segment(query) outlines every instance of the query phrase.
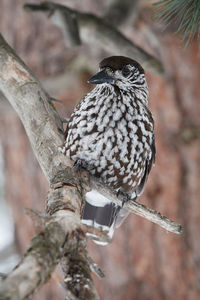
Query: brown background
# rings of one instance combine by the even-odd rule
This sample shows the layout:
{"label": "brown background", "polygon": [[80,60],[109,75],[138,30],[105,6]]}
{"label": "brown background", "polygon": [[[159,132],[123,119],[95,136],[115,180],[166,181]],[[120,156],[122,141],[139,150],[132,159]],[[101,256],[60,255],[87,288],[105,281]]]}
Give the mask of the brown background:
{"label": "brown background", "polygon": [[[163,32],[163,27],[153,19],[153,10],[144,2],[136,24],[131,23],[127,26],[121,29],[130,38],[161,59],[166,69],[165,77],[147,73],[147,78],[150,92],[149,103],[154,116],[157,153],[156,164],[152,171],[144,193],[140,198],[141,202],[183,225],[185,231],[179,236],[166,232],[159,227],[132,214],[115,234],[112,244],[102,247],[89,242],[89,251],[94,260],[102,267],[106,274],[106,278],[101,280],[94,277],[95,282],[102,299],[107,300],[114,299],[118,300],[151,299],[200,299],[200,161],[200,60],[197,44],[194,40],[186,50],[181,44],[178,37],[169,30]],[[55,104],[62,116],[69,116],[75,103],[91,88],[86,82],[92,71],[98,68],[98,62],[104,57],[113,53],[106,53],[100,49],[90,48],[84,45],[75,49],[66,49],[60,32],[50,21],[39,15],[30,15],[22,10],[22,6],[25,1],[16,0],[0,1],[0,31],[6,39],[14,48],[18,54],[34,72],[51,94],[65,102],[65,107]],[[34,233],[34,227],[29,217],[24,214],[23,208],[27,207],[39,210],[44,210],[48,186],[31,149],[23,127],[15,113],[10,106],[1,100],[0,105],[0,140],[3,148],[4,158],[6,200],[11,207],[16,230],[15,249],[21,256]],[[64,299],[62,288],[57,281],[59,269],[49,283],[45,286],[34,296],[34,300]],[[61,2],[83,10],[101,14],[104,10],[106,1],[92,1],[63,1]],[[67,85],[58,85],[60,73],[69,78]],[[73,72],[68,68],[75,60],[79,63]],[[40,1],[31,1],[35,3]]]}

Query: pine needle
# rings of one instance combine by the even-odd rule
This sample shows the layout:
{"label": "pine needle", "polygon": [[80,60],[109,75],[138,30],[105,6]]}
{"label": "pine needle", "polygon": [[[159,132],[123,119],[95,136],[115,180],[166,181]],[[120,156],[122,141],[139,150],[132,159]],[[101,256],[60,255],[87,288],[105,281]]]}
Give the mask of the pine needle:
{"label": "pine needle", "polygon": [[161,20],[167,25],[171,24],[172,22],[178,24],[178,29],[177,27],[176,33],[180,32],[183,34],[181,39],[184,44],[186,48],[197,33],[197,37],[199,45],[200,50],[200,0],[164,0],[153,3],[154,6],[157,6],[157,10],[156,17]]}

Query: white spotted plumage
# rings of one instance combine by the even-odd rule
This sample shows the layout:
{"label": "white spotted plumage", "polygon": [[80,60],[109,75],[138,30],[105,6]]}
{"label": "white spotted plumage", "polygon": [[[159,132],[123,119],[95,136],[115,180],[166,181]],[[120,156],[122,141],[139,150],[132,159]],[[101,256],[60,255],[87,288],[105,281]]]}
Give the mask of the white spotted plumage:
{"label": "white spotted plumage", "polygon": [[[138,173],[135,172],[138,165],[138,160],[146,161],[151,155],[150,145],[153,141],[153,125],[149,118],[150,113],[144,103],[147,103],[147,97],[141,101],[137,99],[134,90],[129,89],[124,91],[122,89],[118,95],[113,86],[105,84],[95,86],[92,92],[85,96],[75,109],[68,125],[68,133],[65,144],[66,154],[71,157],[74,161],[79,160],[86,162],[89,170],[93,175],[98,174],[104,182],[108,184],[112,183],[117,188],[119,188],[118,179],[114,172],[114,168],[120,170],[120,175],[126,174],[128,171],[128,175],[123,177],[123,182],[133,186],[135,191],[135,187],[131,178],[137,175],[136,180],[144,171],[144,163]],[[140,128],[144,136],[139,141],[136,131]],[[144,122],[148,123],[152,129],[151,131],[145,130]],[[128,144],[131,152],[128,158]],[[146,135],[149,139],[147,144],[145,137]],[[107,178],[108,174],[114,176]],[[118,160],[114,157],[118,154]],[[122,166],[126,163],[126,169]],[[128,189],[132,192],[132,186]],[[110,164],[109,169],[105,168]],[[113,146],[115,140],[115,146]]]}
{"label": "white spotted plumage", "polygon": [[[73,161],[81,161],[84,167],[92,174],[100,178],[105,184],[109,185],[118,192],[120,190],[134,199],[141,194],[155,157],[154,132],[154,127],[152,115],[148,108],[148,89],[143,69],[138,63],[128,58],[122,57],[111,57],[104,60],[100,63],[101,72],[105,77],[104,82],[97,84],[95,88],[81,100],[75,108],[72,114],[68,124],[65,144],[63,150]],[[107,224],[108,228],[112,228],[112,236],[113,232],[113,223],[121,223],[121,220],[127,216],[127,212],[117,206],[113,209],[110,219],[112,224]],[[87,209],[92,203],[97,207],[96,202],[101,200],[90,199],[86,197],[87,205],[83,216],[84,222],[88,223],[87,214]],[[95,217],[93,215],[93,223],[102,223],[95,218],[100,216],[99,212]],[[105,203],[104,202],[98,206],[103,207]],[[96,192],[90,195],[97,195]],[[115,207],[111,202],[111,206]]]}

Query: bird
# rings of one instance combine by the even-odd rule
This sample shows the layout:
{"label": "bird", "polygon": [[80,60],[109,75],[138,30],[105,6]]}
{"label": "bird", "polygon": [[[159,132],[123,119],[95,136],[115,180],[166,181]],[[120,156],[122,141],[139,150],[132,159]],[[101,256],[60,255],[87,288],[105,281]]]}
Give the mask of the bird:
{"label": "bird", "polygon": [[[148,89],[146,80],[144,70],[140,64],[131,58],[123,56],[110,56],[102,60],[99,65],[99,70],[95,75],[90,78],[88,82],[96,85],[92,91],[85,95],[75,107],[67,125],[65,137],[65,141],[62,152],[84,168],[91,174],[99,179],[106,185],[110,187],[117,193],[122,193],[126,196],[125,198],[131,201],[136,201],[143,191],[144,187],[153,164],[155,163],[155,156],[156,152],[154,134],[154,122],[152,114],[148,107]],[[96,228],[106,232],[109,239],[112,240],[115,228],[119,227],[129,214],[129,210],[123,204],[119,205],[110,199],[108,199],[97,190],[94,189],[86,193],[81,219],[82,223]],[[97,244],[104,245],[108,242],[102,241],[100,237],[87,233]]]}

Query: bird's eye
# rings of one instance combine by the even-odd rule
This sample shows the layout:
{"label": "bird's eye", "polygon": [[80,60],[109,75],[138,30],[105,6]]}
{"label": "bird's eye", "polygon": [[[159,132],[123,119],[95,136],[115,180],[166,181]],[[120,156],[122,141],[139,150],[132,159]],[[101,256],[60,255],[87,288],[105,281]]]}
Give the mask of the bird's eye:
{"label": "bird's eye", "polygon": [[122,74],[124,77],[128,77],[129,73],[130,75],[130,70],[126,67],[125,66],[122,70]]}
{"label": "bird's eye", "polygon": [[109,74],[113,73],[113,71],[110,67],[106,67],[106,72]]}

